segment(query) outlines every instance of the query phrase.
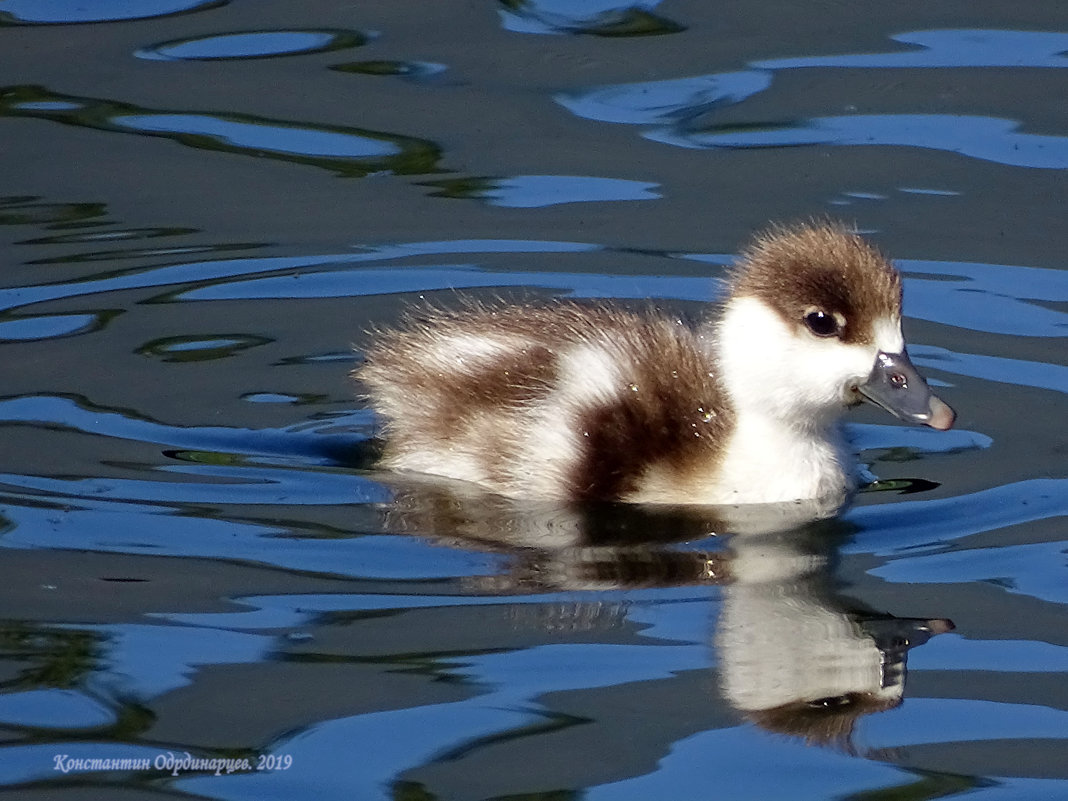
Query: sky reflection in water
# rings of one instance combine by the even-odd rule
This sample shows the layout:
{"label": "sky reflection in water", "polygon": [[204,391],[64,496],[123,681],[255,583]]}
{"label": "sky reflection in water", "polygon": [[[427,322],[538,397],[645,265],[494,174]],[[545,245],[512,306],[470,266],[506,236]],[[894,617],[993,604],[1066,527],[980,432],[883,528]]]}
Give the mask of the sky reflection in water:
{"label": "sky reflection in water", "polygon": [[1018,31],[951,29],[910,32],[892,38],[923,49],[910,52],[779,58],[751,62],[753,70],[595,88],[586,92],[557,94],[556,101],[576,115],[594,120],[656,127],[643,133],[646,138],[676,146],[699,148],[753,148],[815,145],[854,146],[903,146],[941,150],[996,163],[1042,169],[1068,169],[1068,137],[1026,132],[1026,122],[963,114],[854,114],[752,124],[715,126],[695,120],[720,106],[736,104],[772,88],[774,73],[781,70],[814,69],[974,68],[991,67],[1062,68],[1068,65],[1068,34]]}

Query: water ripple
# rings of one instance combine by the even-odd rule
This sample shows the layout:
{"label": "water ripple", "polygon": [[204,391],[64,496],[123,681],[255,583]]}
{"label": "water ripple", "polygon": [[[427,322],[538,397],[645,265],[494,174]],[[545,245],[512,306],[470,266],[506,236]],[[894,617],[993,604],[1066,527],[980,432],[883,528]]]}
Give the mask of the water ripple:
{"label": "water ripple", "polygon": [[340,159],[364,159],[396,156],[402,151],[399,145],[387,139],[356,134],[286,125],[270,124],[265,120],[245,121],[216,115],[156,113],[145,115],[113,115],[110,123],[118,128],[139,132],[204,137],[241,149],[263,150],[271,153]]}
{"label": "water ripple", "polygon": [[[56,203],[40,202],[42,198],[35,196],[9,196],[0,198],[0,225],[68,225],[74,223],[96,224],[97,219],[106,215],[106,205],[99,203]],[[0,101],[2,100],[2,90],[0,90]],[[1,101],[0,110],[4,107]]]}
{"label": "water ripple", "polygon": [[94,728],[114,722],[114,713],[98,701],[82,693],[66,689],[53,688],[4,693],[0,698],[0,722],[6,726],[67,729],[74,728]]}
{"label": "water ripple", "polygon": [[182,236],[190,234],[199,233],[198,229],[178,227],[152,227],[150,228],[130,228],[99,231],[78,232],[70,234],[60,234],[20,241],[16,244],[31,245],[74,244],[86,244],[104,242],[129,241],[162,237]]}
{"label": "water ripple", "polygon": [[264,273],[341,262],[353,259],[351,255],[339,255],[229,259],[194,262],[113,272],[100,277],[90,277],[83,280],[0,289],[0,310],[9,310],[22,306],[62,298],[70,298],[99,293],[141,288],[148,288],[229,278],[251,273]]}
{"label": "water ripple", "polygon": [[198,336],[187,335],[154,339],[136,348],[135,352],[140,355],[159,359],[164,362],[184,363],[216,360],[233,356],[245,350],[271,343],[273,339],[249,334],[225,334],[218,333]]}
{"label": "water ripple", "polygon": [[1022,594],[1059,604],[1068,604],[1068,584],[1064,580],[1064,572],[1068,565],[1064,542],[1049,542],[960,550],[938,554],[926,554],[912,558],[900,558],[869,571],[871,575],[894,582],[951,584],[955,583],[988,582],[997,584],[1008,592]]}
{"label": "water ripple", "polygon": [[896,41],[919,46],[919,50],[906,52],[797,57],[755,60],[743,71],[598,87],[584,91],[559,93],[554,99],[580,118],[652,127],[642,135],[651,140],[688,148],[721,149],[775,148],[814,145],[854,146],[867,145],[900,146],[941,150],[996,163],[1040,169],[1068,169],[1068,137],[1020,131],[1023,121],[974,115],[926,114],[861,114],[813,117],[799,120],[708,126],[699,119],[720,106],[739,103],[770,88],[776,71],[819,68],[924,68],[999,67],[1059,68],[1068,67],[1068,33],[1007,30],[951,29],[906,32],[892,37]]}
{"label": "water ripple", "polygon": [[913,426],[878,424],[847,423],[845,427],[847,438],[851,445],[859,451],[906,448],[914,454],[956,453],[967,450],[988,449],[994,442],[990,437],[978,432],[957,428],[947,431],[941,431]]}
{"label": "water ripple", "polygon": [[105,310],[96,312],[47,315],[0,315],[0,342],[35,341],[79,335],[99,330],[122,311],[118,310]]}
{"label": "water ripple", "polygon": [[509,31],[531,34],[584,34],[607,37],[647,36],[682,32],[686,29],[678,23],[652,12],[661,0],[499,0],[501,6],[500,13],[503,27]]}
{"label": "water ripple", "polygon": [[595,244],[530,240],[454,240],[405,243],[360,247],[353,253],[329,254],[288,257],[259,257],[200,261],[109,272],[73,281],[5,288],[0,289],[0,311],[9,311],[22,306],[63,298],[70,298],[100,293],[186,284],[207,284],[235,279],[244,276],[280,272],[304,271],[339,263],[358,263],[394,260],[420,256],[462,253],[575,253],[601,251],[603,247]]}
{"label": "water ripple", "polygon": [[329,69],[340,72],[359,74],[370,76],[395,76],[404,78],[414,81],[423,81],[439,75],[447,70],[447,66],[436,62],[390,60],[368,60],[331,65]]}
{"label": "water ripple", "polygon": [[[374,263],[410,258],[459,254],[558,253],[590,253],[607,251],[603,244],[528,240],[448,240],[391,244],[358,248],[354,252],[290,257],[258,257],[209,260],[111,272],[74,281],[0,289],[0,312],[55,299],[126,290],[185,285],[184,289],[167,294],[159,300],[190,300],[345,297],[466,288],[516,286],[545,287],[581,297],[712,299],[720,292],[720,267],[733,261],[730,254],[667,253],[649,255],[716,265],[708,274],[673,275],[655,263],[643,274],[518,271],[514,269],[471,263],[377,267]],[[1068,334],[1068,313],[1041,304],[1068,302],[1068,271],[1036,267],[912,259],[897,261],[905,276],[905,306],[909,317],[1007,336],[1062,337]],[[967,362],[976,377],[1005,376],[1009,368],[1018,370],[1022,383],[1050,388],[1064,386],[1057,367],[984,363],[959,359],[954,363],[958,369]]]}
{"label": "water ripple", "polygon": [[656,190],[660,184],[631,180],[585,176],[545,175],[520,175],[507,177],[487,177],[451,179],[422,183],[439,189],[431,194],[436,197],[478,199],[494,206],[516,208],[537,208],[570,203],[658,199],[662,196]]}
{"label": "water ripple", "polygon": [[975,354],[962,354],[938,347],[916,344],[908,349],[916,364],[948,372],[1001,383],[1047,389],[1068,394],[1068,366]]}
{"label": "water ripple", "polygon": [[556,290],[576,298],[676,298],[700,301],[709,299],[715,292],[714,278],[654,275],[629,275],[615,276],[593,273],[520,272],[512,270],[493,270],[472,264],[446,264],[429,267],[415,267],[374,269],[364,268],[221,282],[171,295],[169,299],[187,301],[248,299],[317,298],[346,297],[473,288],[518,287],[538,287]]}
{"label": "water ripple", "polygon": [[1042,478],[1010,483],[958,497],[921,501],[899,501],[893,504],[861,507],[849,511],[845,518],[859,525],[862,531],[856,542],[843,548],[844,552],[872,553],[879,556],[897,556],[903,553],[915,553],[920,548],[938,552],[946,549],[952,543],[975,534],[1039,520],[1068,516],[1068,479]]}
{"label": "water ripple", "polygon": [[[5,526],[0,531],[0,548],[40,548],[160,556],[177,556],[274,565],[287,570],[366,578],[421,579],[498,574],[498,556],[478,552],[437,547],[420,538],[347,530],[323,530],[313,524],[282,520],[270,524],[206,517],[196,507],[188,512],[160,503],[137,503],[122,499],[53,496],[50,500],[37,494],[0,493]],[[366,481],[366,490],[321,501],[322,505],[376,503],[386,500],[381,489]],[[316,503],[314,494],[297,503]]]}
{"label": "water ripple", "polygon": [[[190,451],[266,456],[282,456],[307,465],[331,465],[345,460],[344,455],[353,451],[357,442],[371,436],[372,424],[369,412],[359,412],[346,416],[336,415],[282,429],[250,429],[206,426],[188,427],[166,425],[122,409],[113,409],[97,405],[82,397],[38,394],[0,398],[0,426],[29,425],[56,430],[64,430],[131,441],[152,443]],[[326,433],[340,429],[352,429],[352,434]]]}
{"label": "water ripple", "polygon": [[772,79],[770,72],[758,70],[750,70],[665,80],[617,85],[576,93],[562,93],[555,96],[555,101],[580,117],[599,121],[639,125],[657,125],[680,122],[690,119],[718,106],[738,103],[770,87]]}
{"label": "water ripple", "polygon": [[923,652],[924,670],[966,670],[1028,673],[1039,672],[1068,672],[1068,646],[1025,640],[984,640],[970,639],[958,633],[951,633],[932,639]]}
{"label": "water ripple", "polygon": [[[1064,741],[1068,725],[1068,711],[1033,705],[1000,703],[974,699],[938,698],[915,698],[910,700],[902,716],[873,716],[865,733],[875,747],[891,747],[926,743],[969,742],[1000,739],[1025,741],[1047,739]],[[1041,793],[1034,796],[1027,794],[1011,796],[1017,798],[1042,797]],[[1056,792],[1052,786],[1048,792]]]}
{"label": "water ripple", "polygon": [[230,33],[167,41],[135,52],[136,57],[152,60],[218,60],[263,58],[317,53],[357,47],[366,43],[369,37],[364,33],[348,30],[274,30]]}
{"label": "water ripple", "polygon": [[60,95],[38,86],[0,87],[0,116],[41,118],[106,131],[164,137],[190,147],[270,158],[328,169],[342,176],[362,177],[373,173],[424,174],[439,172],[440,148],[433,142],[397,134],[337,126],[313,125],[233,113],[215,114],[149,110],[111,100]]}
{"label": "water ripple", "polygon": [[1016,120],[970,115],[928,114],[858,114],[847,116],[817,117],[798,122],[768,124],[715,126],[704,131],[661,130],[645,132],[645,138],[684,147],[738,149],[792,147],[818,145],[854,146],[904,146],[940,150],[1001,164],[1042,169],[1068,169],[1068,137],[1017,132],[1021,124]]}
{"label": "water ripple", "polygon": [[93,0],[89,3],[82,0],[5,0],[0,10],[0,24],[59,24],[107,22],[160,17],[205,10],[225,5],[228,0]]}
{"label": "water ripple", "polygon": [[1068,314],[1029,301],[1068,302],[1068,271],[1042,268],[969,262],[918,260],[896,260],[904,275],[905,306],[909,316],[974,330],[1013,336],[1060,337],[1068,335]]}
{"label": "water ripple", "polygon": [[913,31],[892,36],[892,40],[920,48],[906,52],[803,56],[794,58],[778,58],[751,62],[754,67],[772,70],[821,67],[828,68],[924,68],[1013,67],[1068,68],[1068,33],[987,29],[942,29]]}

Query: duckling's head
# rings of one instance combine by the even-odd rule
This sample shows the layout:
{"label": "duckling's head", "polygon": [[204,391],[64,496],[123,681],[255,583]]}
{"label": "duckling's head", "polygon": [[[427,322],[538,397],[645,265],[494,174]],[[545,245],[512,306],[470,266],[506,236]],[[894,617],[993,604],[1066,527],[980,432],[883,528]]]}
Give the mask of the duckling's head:
{"label": "duckling's head", "polygon": [[872,245],[838,225],[825,223],[773,228],[758,236],[741,256],[717,331],[717,354],[729,393],[738,407],[760,411],[792,424],[821,423],[833,419],[842,408],[867,399],[906,421],[925,424],[942,431],[951,427],[955,416],[951,408],[932,393],[907,356],[901,328],[902,288],[900,274]]}

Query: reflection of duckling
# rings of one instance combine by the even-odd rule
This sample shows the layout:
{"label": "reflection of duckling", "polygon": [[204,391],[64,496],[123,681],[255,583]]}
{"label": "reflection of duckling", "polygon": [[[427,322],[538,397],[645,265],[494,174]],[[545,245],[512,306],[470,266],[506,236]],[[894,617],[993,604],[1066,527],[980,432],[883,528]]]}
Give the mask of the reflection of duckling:
{"label": "reflection of duckling", "polygon": [[907,357],[901,332],[901,282],[895,268],[860,238],[828,224],[769,231],[744,253],[719,319],[693,330],[674,317],[565,303],[543,307],[476,308],[462,313],[437,312],[381,339],[357,373],[386,424],[384,466],[468,480],[507,496],[687,504],[755,503],[844,497],[854,483],[851,461],[837,424],[842,410],[863,396],[905,419],[945,430],[953,424],[954,412],[928,390]]}
{"label": "reflection of duckling", "polygon": [[441,482],[394,476],[387,480],[394,494],[393,502],[381,506],[383,528],[390,532],[419,535],[444,545],[509,554],[507,571],[497,576],[469,576],[463,584],[471,591],[501,593],[591,590],[700,584],[714,581],[713,554],[673,549],[670,545],[698,540],[723,530],[723,517],[702,513],[703,507],[673,509],[616,504],[591,504],[578,506],[518,500],[484,493],[462,482]]}
{"label": "reflection of duckling", "polygon": [[[702,585],[722,585],[722,610],[716,627],[717,665],[724,696],[731,706],[764,729],[850,750],[852,730],[860,716],[896,707],[903,699],[907,650],[954,626],[945,619],[901,619],[860,610],[833,592],[830,575],[834,544],[847,534],[850,526],[828,507],[806,517],[804,504],[669,507],[616,504],[552,505],[488,495],[460,482],[439,482],[395,476],[389,481],[397,497],[383,508],[386,530],[426,536],[439,543],[496,552],[505,557],[501,573],[466,577],[465,590],[499,595]],[[516,616],[540,629],[619,629],[626,619],[626,603],[593,599],[516,606]],[[735,532],[730,538],[698,541],[714,532]]]}
{"label": "reflection of duckling", "polygon": [[721,679],[727,700],[761,728],[801,737],[813,743],[850,748],[851,731],[860,716],[896,707],[903,699],[906,651],[927,641],[933,635],[954,629],[947,619],[902,619],[850,610],[829,587],[828,554],[819,532],[809,538],[798,533],[787,536],[739,537],[732,541],[733,556],[729,559],[730,582],[724,589],[724,603],[717,630]]}
{"label": "reflection of duckling", "polygon": [[385,531],[426,537],[443,545],[511,554],[509,569],[503,576],[469,578],[468,588],[496,592],[612,589],[718,583],[724,577],[723,554],[718,543],[712,551],[673,547],[729,533],[751,535],[800,530],[813,521],[831,518],[841,509],[838,505],[809,502],[726,506],[610,504],[606,503],[574,504],[504,497],[487,493],[466,482],[440,480],[414,474],[392,474],[382,476],[392,493],[393,501],[379,506]]}

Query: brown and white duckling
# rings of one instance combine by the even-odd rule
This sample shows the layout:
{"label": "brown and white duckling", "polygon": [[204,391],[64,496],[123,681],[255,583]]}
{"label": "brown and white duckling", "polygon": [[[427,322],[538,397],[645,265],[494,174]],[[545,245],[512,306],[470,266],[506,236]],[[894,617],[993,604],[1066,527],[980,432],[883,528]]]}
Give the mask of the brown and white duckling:
{"label": "brown and white duckling", "polygon": [[386,442],[382,466],[474,482],[503,495],[517,497],[683,504],[765,503],[843,497],[855,487],[855,468],[838,423],[845,408],[866,398],[903,419],[944,430],[953,426],[954,412],[930,391],[907,357],[901,329],[901,279],[889,262],[861,238],[829,223],[765,231],[742,254],[718,317],[694,329],[671,316],[565,303],[434,312],[378,339],[355,374],[384,422]]}

